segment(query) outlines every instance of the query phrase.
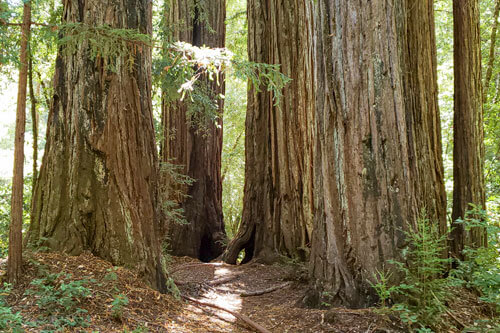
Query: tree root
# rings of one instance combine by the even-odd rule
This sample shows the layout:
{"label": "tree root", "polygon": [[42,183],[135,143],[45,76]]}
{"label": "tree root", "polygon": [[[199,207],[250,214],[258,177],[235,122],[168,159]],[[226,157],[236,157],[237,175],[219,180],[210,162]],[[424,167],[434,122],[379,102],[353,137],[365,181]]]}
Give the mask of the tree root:
{"label": "tree root", "polygon": [[199,301],[188,296],[182,295],[181,296],[181,297],[197,305],[202,306],[206,306],[214,308],[228,313],[239,319],[247,324],[258,332],[261,333],[272,333],[269,330],[257,323],[253,321],[248,317],[242,314],[233,311],[213,304],[200,301]]}
{"label": "tree root", "polygon": [[239,295],[242,297],[246,297],[262,295],[268,293],[287,287],[293,283],[291,282],[287,282],[282,284],[268,288],[255,291],[247,292],[243,292]]}
{"label": "tree root", "polygon": [[169,271],[169,274],[172,274],[182,270],[194,267],[203,266],[215,266],[215,267],[227,265],[228,264],[220,263],[207,263],[199,262],[195,262],[193,263],[189,263],[182,265],[179,266]]}
{"label": "tree root", "polygon": [[208,285],[213,287],[226,283],[235,279],[240,275],[242,274],[240,273],[236,273],[238,274],[230,275],[232,276],[223,277],[207,282]]}

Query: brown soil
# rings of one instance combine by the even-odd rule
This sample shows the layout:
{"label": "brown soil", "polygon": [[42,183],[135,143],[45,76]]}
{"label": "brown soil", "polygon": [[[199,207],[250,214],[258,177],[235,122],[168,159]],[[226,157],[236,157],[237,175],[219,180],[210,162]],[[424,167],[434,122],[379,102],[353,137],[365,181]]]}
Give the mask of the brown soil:
{"label": "brown soil", "polygon": [[[204,303],[209,303],[243,315],[272,332],[402,332],[406,331],[395,317],[382,316],[370,309],[352,310],[337,308],[326,310],[308,309],[301,306],[307,287],[304,277],[308,274],[298,265],[281,265],[265,266],[257,263],[235,266],[218,263],[204,263],[188,258],[173,258],[169,267],[182,295]],[[36,298],[23,295],[32,280],[40,277],[41,269],[53,273],[63,272],[72,274],[71,279],[95,279],[89,285],[92,295],[83,300],[77,307],[87,310],[90,317],[90,326],[84,329],[73,329],[79,332],[130,332],[141,326],[147,328],[147,332],[257,332],[252,327],[224,311],[177,299],[170,295],[163,295],[147,287],[134,272],[124,268],[115,268],[109,263],[87,253],[76,257],[53,254],[31,254],[25,266],[24,280],[11,294],[8,300],[14,311],[20,311],[27,322],[41,319],[44,311],[35,304]],[[128,305],[124,306],[121,318],[113,318],[111,303],[119,293],[125,294],[129,301]],[[258,296],[242,297],[241,294],[270,288],[278,285],[283,286],[287,281],[286,287]],[[40,332],[44,329],[51,329],[49,317],[48,325],[36,327],[24,327],[26,332]],[[468,302],[462,297],[455,306],[469,309],[472,300]],[[468,323],[467,312],[458,315],[458,319]],[[116,272],[117,279],[109,280],[110,271]]]}

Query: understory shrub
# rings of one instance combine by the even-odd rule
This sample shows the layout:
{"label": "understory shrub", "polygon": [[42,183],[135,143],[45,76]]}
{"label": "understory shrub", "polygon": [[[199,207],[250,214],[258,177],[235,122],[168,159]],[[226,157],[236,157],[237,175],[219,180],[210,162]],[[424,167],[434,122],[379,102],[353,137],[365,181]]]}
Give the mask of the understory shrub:
{"label": "understory shrub", "polygon": [[91,295],[91,291],[88,287],[89,282],[96,282],[93,280],[71,280],[71,274],[57,273],[59,274],[48,274],[39,279],[36,279],[31,282],[32,289],[26,290],[25,294],[35,298],[35,303],[44,314],[45,318],[40,320],[40,324],[53,326],[55,330],[63,330],[67,328],[87,327],[90,319],[86,316],[87,310],[78,307],[85,299]]}
{"label": "understory shrub", "polygon": [[23,319],[19,312],[17,313],[13,313],[11,308],[6,301],[6,297],[10,294],[11,290],[11,285],[5,282],[1,288],[0,286],[0,330],[3,331],[8,332],[10,331],[15,333],[19,332],[23,332],[22,325]]}
{"label": "understory shrub", "polygon": [[[500,311],[500,262],[499,247],[500,226],[490,220],[486,212],[474,206],[459,223],[463,223],[467,232],[472,228],[483,228],[487,231],[488,247],[484,248],[473,248],[467,247],[464,251],[466,260],[458,262],[458,267],[451,269],[451,260],[442,256],[446,247],[446,235],[440,236],[437,228],[438,224],[423,217],[418,218],[415,232],[406,232],[408,246],[403,252],[402,261],[389,261],[395,268],[392,272],[379,271],[375,278],[376,282],[371,285],[379,296],[383,314],[389,311],[397,312],[401,319],[408,327],[409,331],[424,332],[433,332],[432,329],[439,329],[439,325],[443,322],[441,316],[446,312],[450,313],[446,306],[447,301],[453,297],[453,288],[465,288],[476,291],[480,296],[481,300],[491,304],[496,312]],[[495,327],[500,331],[500,324],[493,320],[477,320],[474,327],[465,328],[467,332],[495,331]],[[400,277],[399,283],[391,282],[393,274]],[[391,300],[394,304],[390,309],[388,305]]]}

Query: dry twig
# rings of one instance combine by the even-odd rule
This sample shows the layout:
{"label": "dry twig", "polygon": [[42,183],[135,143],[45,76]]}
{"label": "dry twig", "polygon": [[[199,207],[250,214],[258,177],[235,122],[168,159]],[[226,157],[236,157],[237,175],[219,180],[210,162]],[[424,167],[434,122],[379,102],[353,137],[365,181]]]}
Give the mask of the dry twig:
{"label": "dry twig", "polygon": [[282,284],[264,289],[258,290],[257,291],[243,292],[239,295],[242,297],[246,297],[262,295],[268,293],[287,287],[292,284],[290,283],[292,282],[287,282]]}
{"label": "dry twig", "polygon": [[261,333],[271,333],[271,331],[270,331],[261,325],[253,321],[248,317],[242,314],[233,311],[213,304],[200,301],[184,295],[181,295],[181,297],[191,302],[201,306],[206,306],[218,309],[219,310],[224,311],[230,314],[244,322],[253,328],[258,332]]}

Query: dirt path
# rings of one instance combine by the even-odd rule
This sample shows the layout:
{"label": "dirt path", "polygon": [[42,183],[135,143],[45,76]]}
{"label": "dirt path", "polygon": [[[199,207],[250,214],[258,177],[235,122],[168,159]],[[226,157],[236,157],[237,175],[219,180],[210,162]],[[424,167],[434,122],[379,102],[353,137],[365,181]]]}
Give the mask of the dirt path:
{"label": "dirt path", "polygon": [[[198,301],[215,305],[244,315],[272,332],[396,332],[390,322],[368,310],[333,309],[329,311],[303,308],[301,301],[307,289],[307,284],[299,279],[303,275],[297,267],[280,265],[266,266],[255,263],[239,266],[228,265],[221,263],[202,263],[186,258],[174,258],[170,270],[182,293]],[[204,312],[212,315],[214,324],[219,326],[213,331],[222,332],[256,332],[233,316],[223,311],[202,306]],[[278,286],[282,288],[261,295],[242,297],[243,294],[267,289]]]}

